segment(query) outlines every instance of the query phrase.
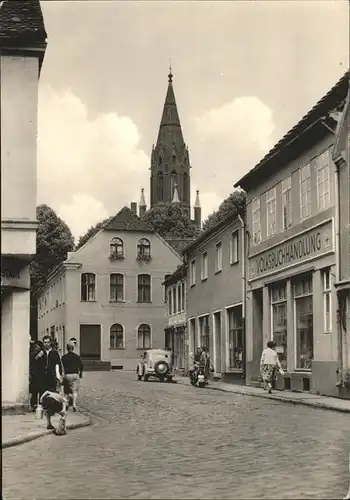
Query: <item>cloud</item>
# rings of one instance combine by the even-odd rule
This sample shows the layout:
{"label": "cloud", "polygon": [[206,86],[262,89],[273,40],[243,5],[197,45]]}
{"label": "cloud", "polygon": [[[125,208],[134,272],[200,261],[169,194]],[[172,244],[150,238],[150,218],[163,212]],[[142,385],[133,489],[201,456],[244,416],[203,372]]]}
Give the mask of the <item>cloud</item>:
{"label": "cloud", "polygon": [[210,109],[204,112],[201,116],[196,119],[196,123],[197,129],[203,141],[213,137],[220,137],[225,141],[237,147],[245,147],[250,146],[257,147],[261,150],[267,150],[270,146],[270,138],[275,126],[272,117],[272,110],[256,97],[244,97],[244,96],[232,100],[218,108]]}
{"label": "cloud", "polygon": [[83,234],[87,227],[97,222],[97,218],[115,214],[121,207],[139,198],[141,186],[147,189],[149,182],[149,158],[139,146],[141,137],[137,127],[129,117],[121,116],[114,112],[90,117],[87,109],[81,100],[69,90],[57,93],[50,86],[44,85],[39,90],[38,131],[38,202],[48,204],[61,214],[76,236]]}
{"label": "cloud", "polygon": [[217,199],[221,200],[218,204],[233,191],[233,184],[259,161],[273,145],[273,134],[275,127],[272,110],[255,96],[243,96],[231,100],[219,107],[206,110],[199,116],[193,118],[194,128],[193,140],[198,146],[197,152],[192,150],[192,158],[196,167],[192,170],[194,181],[205,194],[209,205]]}
{"label": "cloud", "polygon": [[71,203],[59,205],[58,214],[64,221],[69,221],[69,226],[73,234],[76,239],[93,225],[109,216],[108,212],[102,202],[87,194],[76,194],[78,195],[73,195]]}

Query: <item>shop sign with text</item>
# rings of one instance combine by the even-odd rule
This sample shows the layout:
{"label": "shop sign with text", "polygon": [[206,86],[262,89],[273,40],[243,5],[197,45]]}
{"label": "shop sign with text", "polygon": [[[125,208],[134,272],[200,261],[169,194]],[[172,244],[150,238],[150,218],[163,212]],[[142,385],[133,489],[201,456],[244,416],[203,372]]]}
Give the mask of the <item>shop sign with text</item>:
{"label": "shop sign with text", "polygon": [[29,267],[27,266],[21,269],[16,268],[11,265],[7,265],[2,262],[1,265],[1,288],[13,288],[30,289],[30,282]]}
{"label": "shop sign with text", "polygon": [[325,223],[293,237],[258,254],[252,255],[249,259],[250,280],[256,279],[273,273],[308,261],[334,251],[333,234],[333,225],[331,220]]}

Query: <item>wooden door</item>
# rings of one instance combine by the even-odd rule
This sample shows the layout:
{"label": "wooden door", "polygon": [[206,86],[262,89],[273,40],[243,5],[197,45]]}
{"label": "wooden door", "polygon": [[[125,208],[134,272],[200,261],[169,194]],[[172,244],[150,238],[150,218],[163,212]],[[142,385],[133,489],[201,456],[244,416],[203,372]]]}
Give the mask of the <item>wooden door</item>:
{"label": "wooden door", "polygon": [[101,360],[101,325],[83,324],[80,327],[80,356],[85,359],[97,360]]}

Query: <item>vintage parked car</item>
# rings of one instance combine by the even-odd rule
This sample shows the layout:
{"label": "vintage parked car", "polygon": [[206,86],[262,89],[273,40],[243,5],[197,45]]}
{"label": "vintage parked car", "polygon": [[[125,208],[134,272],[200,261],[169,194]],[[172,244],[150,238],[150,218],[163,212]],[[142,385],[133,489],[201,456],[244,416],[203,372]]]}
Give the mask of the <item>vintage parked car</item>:
{"label": "vintage parked car", "polygon": [[172,382],[175,374],[173,365],[172,360],[172,353],[169,351],[161,349],[150,349],[152,350],[145,351],[140,361],[137,366],[136,371],[138,380],[142,380],[147,381],[151,377],[158,378],[162,382],[166,380],[168,382]]}

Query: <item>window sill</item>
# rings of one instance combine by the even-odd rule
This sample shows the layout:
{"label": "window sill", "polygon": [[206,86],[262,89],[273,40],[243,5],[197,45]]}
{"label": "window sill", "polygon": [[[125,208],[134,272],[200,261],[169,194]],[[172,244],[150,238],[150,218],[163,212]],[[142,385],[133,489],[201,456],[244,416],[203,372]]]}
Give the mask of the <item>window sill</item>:
{"label": "window sill", "polygon": [[97,300],[89,300],[91,301],[87,300],[80,300],[81,303],[97,303]]}
{"label": "window sill", "polygon": [[115,348],[110,347],[109,349],[110,351],[114,351],[119,350],[117,351],[124,350],[125,350],[125,347]]}
{"label": "window sill", "polygon": [[152,301],[137,301],[138,304],[152,304]]}
{"label": "window sill", "polygon": [[193,288],[195,285],[195,283],[194,283],[190,285],[190,288]]}
{"label": "window sill", "polygon": [[215,275],[220,274],[222,271],[222,269],[217,270],[215,271]]}
{"label": "window sill", "polygon": [[234,261],[230,262],[230,265],[233,266],[237,264],[239,264],[239,260]]}
{"label": "window sill", "polygon": [[137,347],[136,350],[141,351],[153,350],[152,349],[152,347],[145,348]]}
{"label": "window sill", "polygon": [[124,304],[127,302],[124,300],[120,301],[110,300],[109,299],[109,303],[112,304]]}
{"label": "window sill", "polygon": [[202,280],[200,281],[204,282],[208,280],[208,277],[205,277],[200,279]]}
{"label": "window sill", "polygon": [[296,373],[302,373],[311,375],[312,373],[312,369],[305,369],[301,368],[297,368],[293,371]]}

